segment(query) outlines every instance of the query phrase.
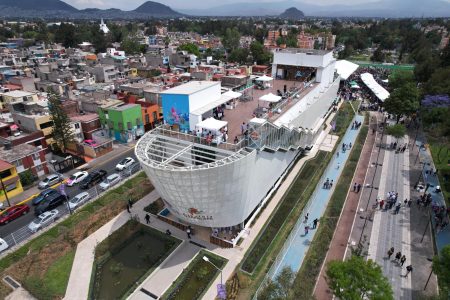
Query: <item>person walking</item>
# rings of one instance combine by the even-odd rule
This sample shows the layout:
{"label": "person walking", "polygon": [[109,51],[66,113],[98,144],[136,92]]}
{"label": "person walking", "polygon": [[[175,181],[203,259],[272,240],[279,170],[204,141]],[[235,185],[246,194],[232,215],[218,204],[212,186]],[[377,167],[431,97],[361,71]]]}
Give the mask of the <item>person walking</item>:
{"label": "person walking", "polygon": [[307,224],[305,227],[305,235],[304,233],[305,237],[308,233],[309,231],[309,227]]}
{"label": "person walking", "polygon": [[129,203],[127,203],[126,208],[129,214],[130,213],[131,214]]}
{"label": "person walking", "polygon": [[394,247],[392,247],[388,250],[387,254],[389,259],[390,259],[394,252]]}
{"label": "person walking", "polygon": [[318,220],[317,218],[313,220],[313,225],[312,229],[316,229],[317,228]]}
{"label": "person walking", "polygon": [[355,181],[353,188],[353,192],[356,192],[357,188],[357,184]]}
{"label": "person walking", "polygon": [[412,199],[409,199],[408,202],[408,207],[411,207],[412,201]]}
{"label": "person walking", "polygon": [[408,265],[406,268],[407,272],[404,276],[406,278],[407,278],[409,273],[413,271],[413,269],[412,265]]}
{"label": "person walking", "polygon": [[337,157],[338,159],[339,157],[339,150],[336,155]]}
{"label": "person walking", "polygon": [[131,209],[133,205],[133,201],[130,199],[128,199],[128,204]]}
{"label": "person walking", "polygon": [[401,206],[401,203],[400,202],[396,205],[395,210],[395,214],[398,214]]}
{"label": "person walking", "polygon": [[400,251],[396,253],[394,261],[398,263],[402,256],[401,252]]}
{"label": "person walking", "polygon": [[188,227],[186,231],[188,239],[191,239],[191,231],[189,227]]}
{"label": "person walking", "polygon": [[304,218],[304,224],[306,224],[308,222],[309,214],[310,213],[307,213]]}
{"label": "person walking", "polygon": [[359,193],[362,187],[363,186],[359,183],[357,187],[357,193]]}
{"label": "person walking", "polygon": [[146,224],[149,224],[150,222],[150,215],[147,213],[145,216]]}
{"label": "person walking", "polygon": [[381,200],[379,204],[380,206],[380,210],[383,210],[384,202],[384,200]]}
{"label": "person walking", "polygon": [[402,267],[406,260],[406,256],[404,255],[403,255],[400,260],[400,264],[401,266]]}

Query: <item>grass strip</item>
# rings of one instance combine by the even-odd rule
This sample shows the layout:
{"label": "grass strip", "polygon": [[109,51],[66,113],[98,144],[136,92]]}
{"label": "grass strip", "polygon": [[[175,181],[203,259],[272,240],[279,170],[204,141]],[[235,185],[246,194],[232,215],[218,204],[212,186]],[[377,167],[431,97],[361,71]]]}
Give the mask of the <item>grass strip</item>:
{"label": "grass strip", "polygon": [[[201,250],[177,278],[160,299],[165,300],[170,300],[174,299],[179,300],[201,299],[202,297],[214,280],[220,273],[216,268],[223,269],[228,260],[222,257],[216,255],[208,251]],[[209,263],[203,260],[204,256],[208,257]],[[216,266],[215,268],[212,264]]]}
{"label": "grass strip", "polygon": [[[74,214],[44,233],[28,242],[14,252],[6,256],[0,260],[0,276],[10,275],[23,284],[28,291],[39,299],[48,299],[63,298],[72,266],[72,264],[67,262],[72,260],[78,243],[102,226],[123,210],[130,195],[139,200],[154,189],[144,172],[141,173],[130,179],[119,187],[113,189],[94,201],[87,204],[78,210]],[[12,291],[2,282],[0,286],[0,297],[3,298]],[[51,274],[57,274],[58,280]]]}
{"label": "grass strip", "polygon": [[328,204],[324,215],[320,220],[320,225],[317,232],[307,253],[300,269],[294,281],[293,288],[293,299],[311,299],[315,284],[328,250],[344,204],[351,184],[368,131],[368,127],[364,125],[359,133],[347,162],[343,170],[334,192]]}

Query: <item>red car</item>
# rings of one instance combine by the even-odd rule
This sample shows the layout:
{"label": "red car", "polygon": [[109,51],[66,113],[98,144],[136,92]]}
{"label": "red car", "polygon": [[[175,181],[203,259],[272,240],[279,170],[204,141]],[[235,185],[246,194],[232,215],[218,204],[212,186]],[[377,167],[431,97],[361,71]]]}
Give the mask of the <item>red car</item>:
{"label": "red car", "polygon": [[29,206],[25,204],[20,204],[22,205],[16,205],[8,208],[4,210],[4,211],[0,216],[0,225],[4,225],[23,215],[27,214],[30,210]]}

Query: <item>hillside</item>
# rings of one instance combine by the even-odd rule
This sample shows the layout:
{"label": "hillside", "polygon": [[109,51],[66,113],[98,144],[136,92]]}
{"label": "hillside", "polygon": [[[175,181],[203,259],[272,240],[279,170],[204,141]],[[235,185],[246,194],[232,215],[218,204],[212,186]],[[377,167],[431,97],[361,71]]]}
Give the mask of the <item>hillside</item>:
{"label": "hillside", "polygon": [[181,16],[181,14],[171,9],[170,7],[157,2],[149,1],[147,1],[133,11],[142,14],[146,14],[158,16]]}
{"label": "hillside", "polygon": [[303,12],[294,7],[293,7],[286,9],[283,13],[279,15],[280,18],[289,19],[295,20],[304,18],[304,16],[305,16]]}
{"label": "hillside", "polygon": [[39,1],[33,0],[0,0],[0,6],[11,8],[18,8],[22,10],[30,10],[47,11],[51,10],[54,11],[58,11],[77,12],[77,9],[70,5],[60,0],[37,0]]}

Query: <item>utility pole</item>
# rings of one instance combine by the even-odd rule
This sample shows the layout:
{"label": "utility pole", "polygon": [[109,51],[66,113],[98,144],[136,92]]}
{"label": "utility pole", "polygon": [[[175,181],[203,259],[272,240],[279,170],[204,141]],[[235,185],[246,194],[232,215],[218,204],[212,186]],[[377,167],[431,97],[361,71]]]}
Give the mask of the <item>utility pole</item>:
{"label": "utility pole", "polygon": [[6,199],[7,202],[9,207],[11,207],[11,205],[8,197],[7,192],[4,185],[3,180],[3,179],[0,175],[0,181],[2,188],[3,191],[5,195]]}

